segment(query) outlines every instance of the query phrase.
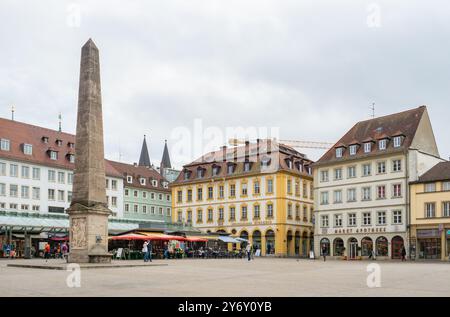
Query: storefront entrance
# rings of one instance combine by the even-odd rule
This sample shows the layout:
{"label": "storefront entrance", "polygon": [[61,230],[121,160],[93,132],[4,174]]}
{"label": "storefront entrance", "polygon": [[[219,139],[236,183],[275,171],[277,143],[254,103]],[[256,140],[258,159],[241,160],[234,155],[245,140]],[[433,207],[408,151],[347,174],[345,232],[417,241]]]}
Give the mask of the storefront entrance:
{"label": "storefront entrance", "polygon": [[419,249],[419,258],[422,259],[440,259],[441,257],[441,239],[437,238],[430,238],[428,239],[418,239]]}
{"label": "storefront entrance", "polygon": [[349,259],[356,259],[358,255],[358,240],[357,242],[356,238],[350,238],[349,241]]}
{"label": "storefront entrance", "polygon": [[399,236],[395,236],[392,240],[392,255],[392,259],[401,259],[402,257],[402,249],[404,245],[404,243],[403,238]]}

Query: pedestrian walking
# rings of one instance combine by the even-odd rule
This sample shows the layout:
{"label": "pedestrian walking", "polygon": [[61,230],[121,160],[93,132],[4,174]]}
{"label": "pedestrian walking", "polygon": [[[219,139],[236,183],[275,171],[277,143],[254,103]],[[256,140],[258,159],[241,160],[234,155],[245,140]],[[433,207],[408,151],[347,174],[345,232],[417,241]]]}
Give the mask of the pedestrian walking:
{"label": "pedestrian walking", "polygon": [[248,261],[251,261],[251,253],[252,247],[250,243],[248,243],[246,247],[247,257],[248,257]]}
{"label": "pedestrian walking", "polygon": [[324,262],[326,261],[327,249],[326,245],[323,245],[322,248],[322,253],[324,261]]}
{"label": "pedestrian walking", "polygon": [[149,239],[147,247],[148,249],[148,259],[151,263],[152,261],[152,244],[150,240]]}
{"label": "pedestrian walking", "polygon": [[403,244],[401,251],[402,262],[405,261],[406,261],[406,250]]}
{"label": "pedestrian walking", "polygon": [[67,255],[68,248],[66,243],[63,243],[62,247],[61,248],[62,254],[62,258],[65,259],[66,259],[66,255]]}
{"label": "pedestrian walking", "polygon": [[373,259],[373,250],[371,249],[369,249],[369,254],[368,258],[369,260]]}
{"label": "pedestrian walking", "polygon": [[148,248],[149,242],[147,241],[145,241],[143,245],[142,251],[144,256],[144,262],[148,262],[149,255]]}
{"label": "pedestrian walking", "polygon": [[12,245],[8,244],[6,246],[6,256],[9,257],[10,257],[11,250],[11,246]]}
{"label": "pedestrian walking", "polygon": [[44,248],[44,257],[46,261],[47,262],[50,256],[51,248],[50,249],[50,244],[47,242]]}

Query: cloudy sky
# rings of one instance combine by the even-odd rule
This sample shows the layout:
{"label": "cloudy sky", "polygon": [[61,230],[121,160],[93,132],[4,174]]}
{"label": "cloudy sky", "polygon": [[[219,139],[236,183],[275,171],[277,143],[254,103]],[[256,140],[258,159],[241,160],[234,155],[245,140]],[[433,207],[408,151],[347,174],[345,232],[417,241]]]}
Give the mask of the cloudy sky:
{"label": "cloudy sky", "polygon": [[[2,0],[0,4],[0,116],[10,118],[10,105],[16,105],[16,120],[57,129],[59,111],[63,117],[63,130],[75,133],[80,51],[81,47],[91,36],[100,50],[106,157],[132,163],[138,160],[143,136],[147,135],[152,163],[159,164],[165,138],[170,144],[172,159],[178,167],[195,157],[208,146],[220,147],[225,142],[227,129],[239,127],[263,130],[278,129],[280,139],[334,142],[356,122],[370,118],[370,105],[375,101],[378,116],[427,104],[441,154],[445,158],[450,157],[450,134],[448,130],[450,93],[450,6],[444,1],[339,1],[335,1],[243,0],[77,1],[30,1]],[[321,151],[304,149],[314,160],[320,156]],[[208,138],[208,131],[222,132],[223,138]],[[180,144],[187,145],[192,150],[180,152]]]}

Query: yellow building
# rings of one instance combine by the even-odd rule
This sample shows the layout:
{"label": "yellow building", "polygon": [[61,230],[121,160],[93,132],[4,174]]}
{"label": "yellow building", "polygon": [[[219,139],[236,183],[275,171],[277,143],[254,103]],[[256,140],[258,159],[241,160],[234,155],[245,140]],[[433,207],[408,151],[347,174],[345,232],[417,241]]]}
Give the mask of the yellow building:
{"label": "yellow building", "polygon": [[415,259],[434,259],[449,260],[450,248],[450,162],[439,163],[419,178],[419,181],[411,183],[411,229],[410,234],[412,247],[415,252]]}
{"label": "yellow building", "polygon": [[312,245],[313,233],[313,179],[310,166],[312,162],[303,155],[290,147],[270,140],[259,140],[255,143],[246,142],[245,146],[228,148],[224,147],[219,151],[208,153],[197,160],[185,166],[176,181],[171,184],[173,199],[173,222],[190,224],[204,232],[226,232],[232,236],[246,239],[261,250],[261,255],[290,256],[307,256]]}

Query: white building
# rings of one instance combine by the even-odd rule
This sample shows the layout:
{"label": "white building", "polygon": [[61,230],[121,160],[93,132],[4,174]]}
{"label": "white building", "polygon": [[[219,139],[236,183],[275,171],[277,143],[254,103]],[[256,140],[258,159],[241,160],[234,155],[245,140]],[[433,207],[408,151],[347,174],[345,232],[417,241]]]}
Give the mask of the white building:
{"label": "white building", "polygon": [[345,257],[349,259],[368,256],[373,250],[378,258],[400,258],[403,245],[409,254],[408,234],[409,214],[409,182],[417,180],[419,176],[440,161],[439,155],[432,128],[426,107],[422,106],[411,110],[358,123],[343,136],[314,166],[316,226],[315,231],[315,254],[322,255],[323,251],[334,257]]}
{"label": "white building", "polygon": [[[10,120],[0,118],[0,210],[24,212],[63,214],[70,204],[72,193],[72,183],[73,177],[75,136],[65,133]],[[114,212],[113,217],[121,218],[123,214],[123,176],[114,169],[109,163],[105,161],[107,195],[109,208]]]}

